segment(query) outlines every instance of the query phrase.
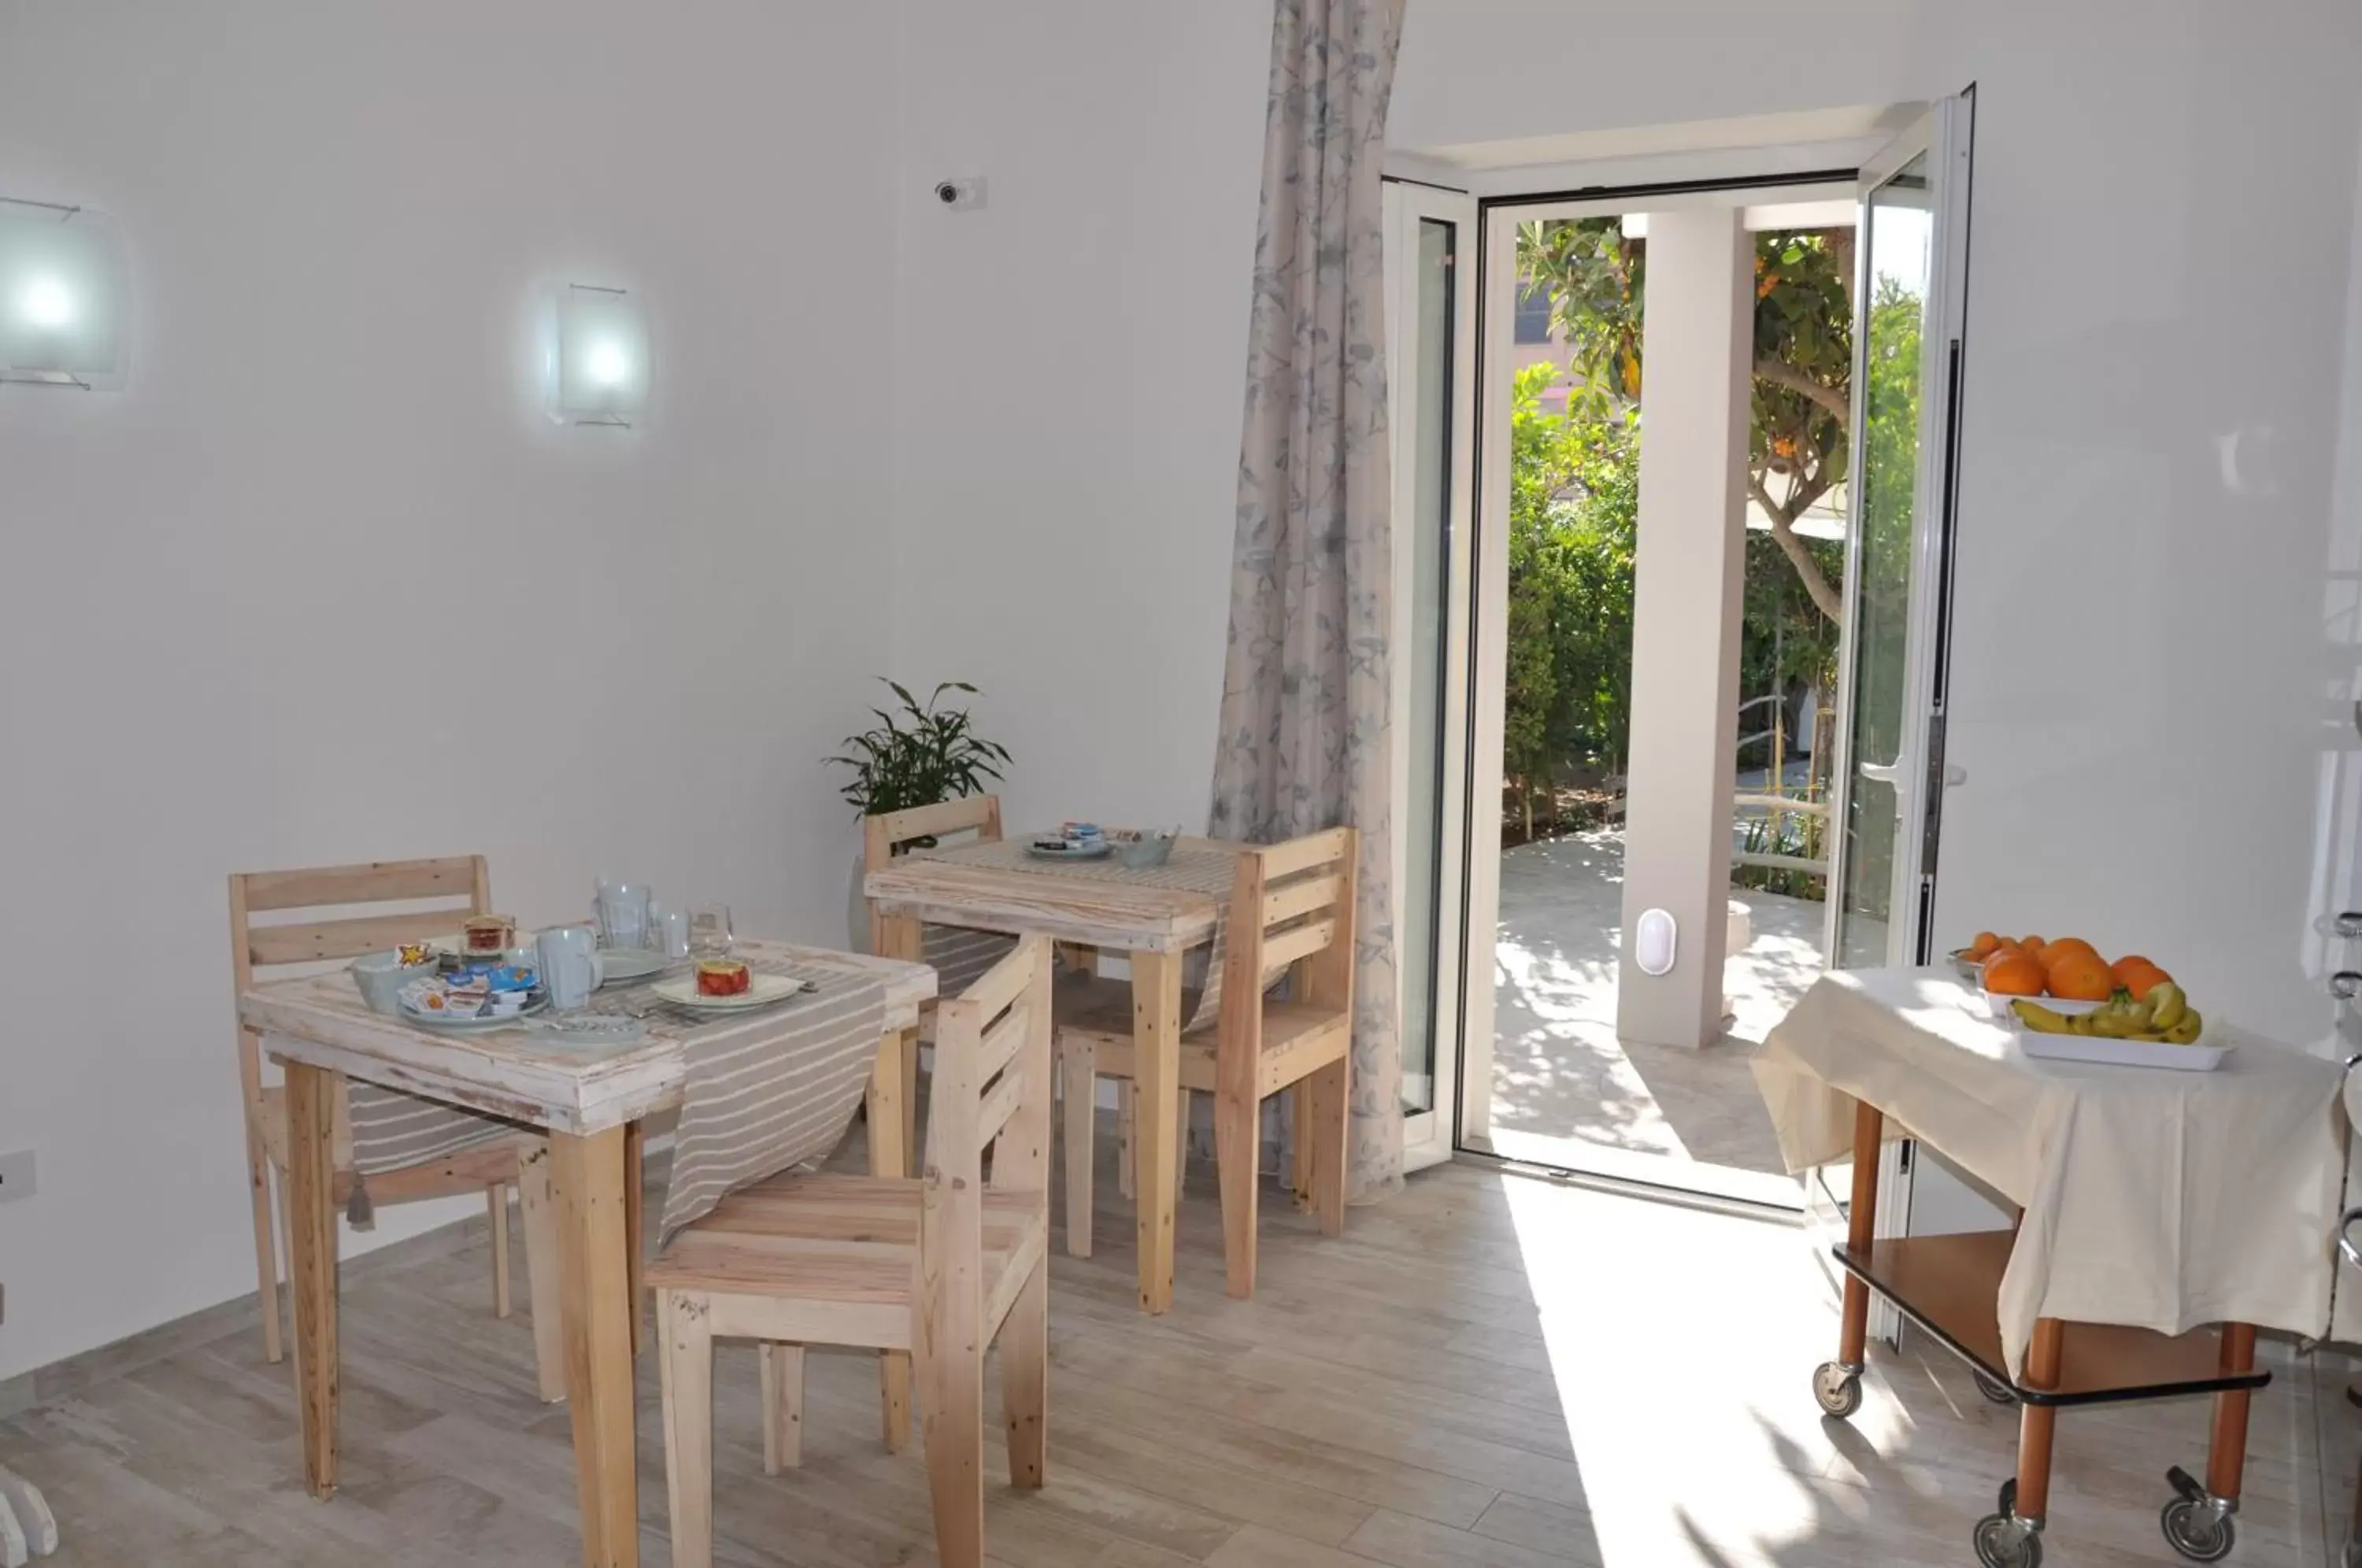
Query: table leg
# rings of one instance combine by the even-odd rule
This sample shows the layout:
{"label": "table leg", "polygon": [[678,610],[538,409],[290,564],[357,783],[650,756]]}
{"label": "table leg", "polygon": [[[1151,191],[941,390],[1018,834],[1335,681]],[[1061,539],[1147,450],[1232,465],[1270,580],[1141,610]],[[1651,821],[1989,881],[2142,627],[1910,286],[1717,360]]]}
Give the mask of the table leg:
{"label": "table leg", "polygon": [[588,1568],[637,1568],[638,1551],[631,1279],[628,1259],[625,1129],[617,1127],[586,1136],[552,1132],[549,1138],[552,1194],[559,1232],[566,1382],[574,1440],[584,1562]]}
{"label": "table leg", "polygon": [[[2021,1431],[2014,1512],[2023,1518],[2038,1522],[2046,1518],[2057,1407],[2026,1403],[2021,1406]],[[2061,1320],[2044,1318],[2036,1320],[2020,1382],[2027,1389],[2045,1390],[2058,1386],[2063,1356],[2064,1323]]]}
{"label": "table leg", "polygon": [[624,1209],[626,1259],[632,1349],[635,1359],[646,1349],[648,1305],[645,1285],[645,1138],[641,1122],[635,1121],[624,1128]]}
{"label": "table leg", "polygon": [[[2206,1489],[2213,1497],[2235,1503],[2242,1493],[2251,1391],[2238,1388],[2215,1394]],[[2241,1375],[2254,1371],[2257,1330],[2252,1324],[2228,1323],[2220,1331],[2220,1367],[2224,1375]]]}
{"label": "table leg", "polygon": [[286,1065],[284,1091],[289,1133],[286,1190],[293,1311],[294,1355],[306,1482],[314,1496],[332,1496],[338,1483],[337,1426],[339,1394],[337,1220],[333,1203],[335,1107],[342,1090],[340,1074],[292,1061]]}
{"label": "table leg", "polygon": [[1178,1167],[1176,1121],[1179,1095],[1180,957],[1177,954],[1140,952],[1131,955],[1133,997],[1136,1114],[1133,1132],[1140,1300],[1142,1310],[1160,1315],[1170,1309],[1173,1300]]}
{"label": "table leg", "polygon": [[[1858,1100],[1848,1231],[1848,1250],[1865,1259],[1873,1244],[1883,1115],[1874,1106]],[[1839,1363],[1851,1369],[1864,1365],[1869,1309],[1869,1289],[1860,1278],[1849,1272],[1844,1282]]]}
{"label": "table leg", "polygon": [[[915,1031],[887,1031],[881,1038],[869,1091],[868,1148],[871,1175],[883,1177],[907,1176],[910,1173],[909,1150],[904,1139],[907,1123],[904,1110],[914,1094],[914,1053],[905,1048],[915,1043]],[[889,1452],[900,1452],[908,1442],[910,1428],[911,1361],[908,1352],[881,1352],[879,1364],[882,1437]]]}

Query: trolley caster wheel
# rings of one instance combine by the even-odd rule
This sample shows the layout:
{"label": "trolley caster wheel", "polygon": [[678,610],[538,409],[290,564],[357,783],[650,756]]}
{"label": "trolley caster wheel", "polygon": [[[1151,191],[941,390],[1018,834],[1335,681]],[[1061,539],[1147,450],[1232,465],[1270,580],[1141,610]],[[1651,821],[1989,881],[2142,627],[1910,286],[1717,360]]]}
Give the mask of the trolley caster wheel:
{"label": "trolley caster wheel", "polygon": [[1975,1384],[1981,1396],[1992,1404],[2014,1407],[2019,1402],[2015,1392],[2010,1386],[1992,1377],[1981,1369],[1972,1369]]}
{"label": "trolley caster wheel", "polygon": [[2006,1512],[1985,1517],[1977,1523],[1972,1539],[1979,1562],[1985,1568],[2039,1568],[2042,1559],[2040,1538],[2032,1528]]}
{"label": "trolley caster wheel", "polygon": [[[2178,1497],[2165,1505],[2160,1515],[2161,1530],[2169,1544],[2183,1557],[2193,1562],[2214,1562],[2229,1555],[2235,1542],[2235,1532],[2231,1518],[2205,1500]],[[2347,1560],[2354,1560],[2350,1547]]]}
{"label": "trolley caster wheel", "polygon": [[1997,1497],[1997,1511],[2003,1515],[2014,1515],[2018,1489],[2016,1478],[2013,1476],[2003,1481],[1999,1487]]}
{"label": "trolley caster wheel", "polygon": [[1816,1401],[1827,1414],[1841,1419],[1849,1418],[1859,1410],[1863,1399],[1860,1371],[1838,1362],[1828,1362],[1817,1368],[1813,1377],[1813,1390]]}

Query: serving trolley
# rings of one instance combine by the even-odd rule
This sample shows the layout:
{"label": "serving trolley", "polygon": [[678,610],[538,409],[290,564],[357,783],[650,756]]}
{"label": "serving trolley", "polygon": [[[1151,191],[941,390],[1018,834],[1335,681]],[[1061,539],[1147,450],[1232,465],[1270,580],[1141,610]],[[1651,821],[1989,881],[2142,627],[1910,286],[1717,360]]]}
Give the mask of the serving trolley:
{"label": "serving trolley", "polygon": [[2037,1568],[2042,1561],[2056,1423],[2065,1408],[2212,1394],[2214,1413],[2203,1483],[2176,1464],[2165,1476],[2173,1495],[2161,1507],[2160,1525],[2167,1541],[2186,1560],[2212,1563],[2231,1552],[2245,1463],[2251,1395],[2271,1379],[2256,1366],[2256,1327],[2235,1322],[2171,1337],[2142,1329],[2040,1318],[2036,1323],[2021,1378],[2011,1378],[2003,1356],[1996,1300],[2015,1239],[2014,1230],[1874,1240],[1883,1114],[1857,1099],[1847,1241],[1832,1249],[1845,1278],[1838,1356],[1815,1372],[1812,1390],[1826,1413],[1843,1419],[1860,1408],[1871,1296],[1874,1293],[1968,1366],[1986,1398],[2021,1409],[2017,1471],[1999,1489],[1995,1511],[1976,1522],[1972,1539],[1978,1561],[1987,1568]]}

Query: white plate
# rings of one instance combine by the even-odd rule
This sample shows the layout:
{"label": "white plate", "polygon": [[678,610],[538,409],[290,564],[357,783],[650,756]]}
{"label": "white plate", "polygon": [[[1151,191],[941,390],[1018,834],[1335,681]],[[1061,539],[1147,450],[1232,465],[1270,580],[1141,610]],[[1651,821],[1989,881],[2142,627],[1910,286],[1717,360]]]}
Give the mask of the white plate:
{"label": "white plate", "polygon": [[2047,1034],[2020,1028],[2017,1033],[2028,1056],[2067,1061],[2202,1072],[2216,1070],[2233,1048],[2229,1045],[2181,1044],[2089,1036]]}
{"label": "white plate", "polygon": [[628,984],[660,973],[679,962],[649,949],[615,949],[601,948],[599,952],[604,977],[602,985]]}
{"label": "white plate", "polygon": [[547,998],[546,993],[535,997],[516,1012],[492,1017],[459,1018],[417,1011],[405,1005],[399,1005],[399,1016],[402,1021],[420,1027],[441,1032],[480,1032],[515,1025],[519,1020],[541,1012],[548,1006]]}
{"label": "white plate", "polygon": [[1052,849],[1030,841],[1026,845],[1029,854],[1046,860],[1095,860],[1107,857],[1113,852],[1113,845],[1104,840],[1092,845],[1078,848],[1073,847]]}
{"label": "white plate", "polygon": [[653,994],[670,1003],[696,1010],[721,1012],[737,1011],[778,1003],[800,993],[804,982],[799,977],[752,972],[748,990],[733,996],[711,996],[698,992],[694,974],[654,984],[650,988]]}

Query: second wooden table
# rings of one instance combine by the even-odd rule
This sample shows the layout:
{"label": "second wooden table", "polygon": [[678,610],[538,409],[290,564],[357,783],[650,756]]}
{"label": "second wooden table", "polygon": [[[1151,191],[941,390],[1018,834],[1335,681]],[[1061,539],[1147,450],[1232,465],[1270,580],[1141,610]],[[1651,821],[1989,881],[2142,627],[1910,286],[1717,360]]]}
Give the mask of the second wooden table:
{"label": "second wooden table", "polygon": [[[1222,907],[1222,894],[1172,883],[1176,878],[1082,878],[1055,875],[1056,867],[1003,865],[999,845],[930,856],[911,856],[867,874],[864,888],[880,922],[884,955],[916,959],[921,950],[921,930],[927,922],[1021,934],[1040,932],[1057,940],[1123,954],[1131,966],[1139,1099],[1135,1140],[1139,1296],[1143,1310],[1162,1314],[1172,1306],[1180,1150],[1177,1126],[1183,957],[1190,949],[1214,941]],[[1219,841],[1184,837],[1174,848],[1174,867],[1219,856],[1234,866],[1236,846]]]}

